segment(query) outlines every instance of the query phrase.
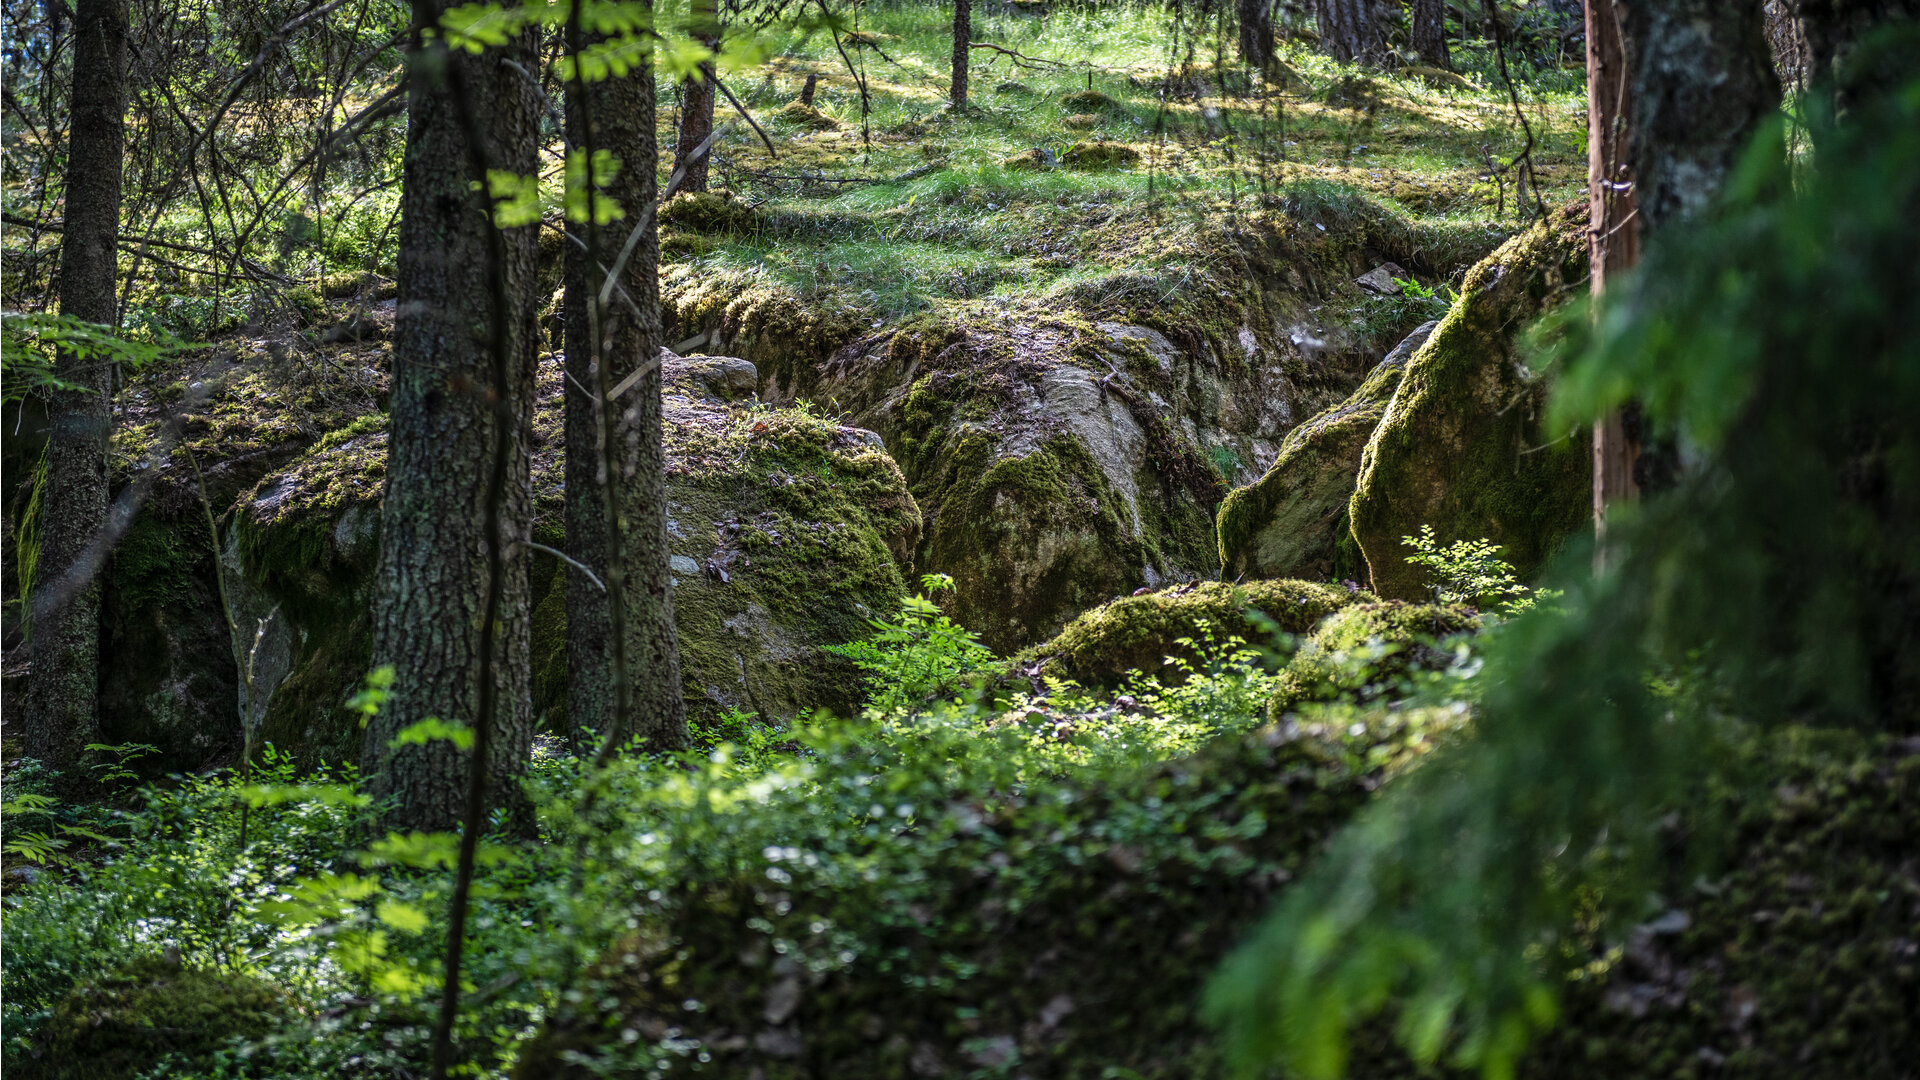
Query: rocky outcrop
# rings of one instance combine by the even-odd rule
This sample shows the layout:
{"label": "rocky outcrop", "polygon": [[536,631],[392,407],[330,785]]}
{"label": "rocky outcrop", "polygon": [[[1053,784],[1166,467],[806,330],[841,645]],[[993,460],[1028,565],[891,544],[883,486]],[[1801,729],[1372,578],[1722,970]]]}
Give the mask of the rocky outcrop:
{"label": "rocky outcrop", "polygon": [[1365,559],[1373,589],[1383,596],[1413,600],[1424,594],[1420,572],[1406,563],[1403,538],[1430,524],[1442,542],[1480,538],[1492,539],[1524,578],[1535,572],[1563,540],[1585,526],[1590,512],[1590,444],[1584,430],[1542,432],[1540,422],[1547,391],[1544,379],[1528,369],[1517,353],[1517,336],[1531,319],[1574,294],[1584,281],[1586,250],[1584,204],[1555,212],[1548,221],[1509,241],[1469,272],[1452,310],[1415,354],[1362,455],[1356,488],[1349,505],[1352,533]]}
{"label": "rocky outcrop", "polygon": [[1355,489],[1363,451],[1400,384],[1413,353],[1426,342],[1439,322],[1428,322],[1414,331],[1385,357],[1346,401],[1305,421],[1288,434],[1271,468],[1255,483],[1230,493],[1220,508],[1217,526],[1223,575],[1231,579],[1293,577],[1321,580],[1365,577],[1347,527],[1348,504]]}

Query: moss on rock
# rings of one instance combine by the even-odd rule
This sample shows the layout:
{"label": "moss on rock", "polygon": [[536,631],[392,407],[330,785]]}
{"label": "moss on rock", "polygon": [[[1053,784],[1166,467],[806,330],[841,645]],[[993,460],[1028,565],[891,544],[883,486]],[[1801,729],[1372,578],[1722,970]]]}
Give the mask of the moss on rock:
{"label": "moss on rock", "polygon": [[1086,89],[1065,94],[1060,100],[1060,104],[1072,113],[1106,113],[1119,111],[1123,108],[1119,102],[1103,92],[1090,89]]}
{"label": "moss on rock", "polygon": [[1086,169],[1110,169],[1129,168],[1140,163],[1141,153],[1132,147],[1122,143],[1108,142],[1076,143],[1061,155],[1061,163],[1069,168]]}
{"label": "moss on rock", "polygon": [[1469,610],[1461,607],[1388,601],[1354,604],[1332,614],[1312,629],[1282,672],[1268,711],[1273,718],[1305,702],[1348,698],[1367,700],[1388,689],[1412,667],[1434,668],[1445,664],[1451,655],[1436,647],[1444,638],[1477,632],[1480,620]]}
{"label": "moss on rock", "polygon": [[838,121],[822,112],[814,106],[797,101],[793,101],[774,111],[771,115],[774,120],[812,131],[825,131],[836,130],[841,126]]}
{"label": "moss on rock", "polygon": [[1310,419],[1290,432],[1273,464],[1258,482],[1230,493],[1220,508],[1217,526],[1223,573],[1235,578],[1298,577],[1328,580],[1349,568],[1341,566],[1340,543],[1347,531],[1348,503],[1356,487],[1362,454],[1404,375],[1409,358],[1426,341],[1438,323],[1422,326],[1388,354],[1347,401]]}
{"label": "moss on rock", "polygon": [[140,959],[78,986],[57,1006],[45,1026],[33,1073],[45,1080],[126,1080],[149,1075],[162,1061],[188,1070],[235,1039],[253,1039],[265,1035],[291,1012],[291,1006],[277,990],[251,977],[182,966],[159,957]]}
{"label": "moss on rock", "polygon": [[1209,633],[1222,643],[1229,635],[1258,640],[1261,631],[1245,617],[1249,609],[1266,614],[1287,633],[1304,634],[1333,613],[1372,598],[1339,586],[1284,580],[1241,583],[1203,582],[1115,600],[1078,616],[1055,638],[1015,658],[1012,669],[1025,675],[1062,677],[1090,686],[1117,686],[1132,670],[1163,677],[1176,674],[1165,669],[1165,658],[1177,655],[1196,662],[1201,658],[1179,642],[1183,637],[1203,641]]}
{"label": "moss on rock", "polygon": [[1352,533],[1365,557],[1374,590],[1384,596],[1413,599],[1422,595],[1422,574],[1404,561],[1408,552],[1401,538],[1429,524],[1443,541],[1484,538],[1494,541],[1523,577],[1534,573],[1563,541],[1586,524],[1590,510],[1590,464],[1585,431],[1541,432],[1539,424],[1547,387],[1516,358],[1515,338],[1528,321],[1569,296],[1585,277],[1585,207],[1583,203],[1556,211],[1549,220],[1511,240],[1469,271],[1453,309],[1409,360],[1405,376],[1363,452],[1356,489],[1349,504]]}
{"label": "moss on rock", "polygon": [[676,194],[660,207],[657,218],[662,226],[682,228],[700,233],[714,233],[742,231],[751,227],[754,220],[753,210],[724,192],[682,192]]}

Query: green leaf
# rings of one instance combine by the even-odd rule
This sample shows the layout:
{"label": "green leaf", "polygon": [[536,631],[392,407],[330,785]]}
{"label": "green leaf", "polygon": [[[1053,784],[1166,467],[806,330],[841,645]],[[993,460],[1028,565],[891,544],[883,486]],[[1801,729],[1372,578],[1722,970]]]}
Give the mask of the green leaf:
{"label": "green leaf", "polygon": [[464,724],[429,717],[398,731],[388,743],[389,749],[396,749],[408,745],[426,745],[435,741],[447,741],[452,743],[456,749],[463,751],[471,749],[474,739],[473,731]]}
{"label": "green leaf", "polygon": [[394,900],[384,900],[376,907],[376,916],[383,923],[402,933],[417,934],[425,931],[430,923],[426,913],[414,905]]}
{"label": "green leaf", "polygon": [[[594,150],[590,160],[581,150],[568,151],[565,169],[565,204],[567,221],[585,224],[589,219],[589,202],[593,224],[604,225],[622,219],[626,213],[617,201],[602,193],[619,175],[621,161],[607,149]],[[589,172],[593,191],[589,193]]]}
{"label": "green leaf", "polygon": [[496,226],[503,229],[524,226],[539,223],[542,210],[538,175],[523,175],[503,170],[488,170],[489,197],[494,201],[493,215]]}

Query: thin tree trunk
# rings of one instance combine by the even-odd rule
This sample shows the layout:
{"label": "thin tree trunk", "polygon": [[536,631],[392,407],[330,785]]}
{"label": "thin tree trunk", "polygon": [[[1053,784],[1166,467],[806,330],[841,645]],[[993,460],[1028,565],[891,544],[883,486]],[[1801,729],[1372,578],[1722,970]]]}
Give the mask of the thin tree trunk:
{"label": "thin tree trunk", "polygon": [[1381,0],[1316,0],[1317,27],[1322,51],[1336,60],[1372,66],[1384,65],[1388,56],[1386,33],[1389,16]]}
{"label": "thin tree trunk", "polygon": [[[1608,276],[1632,268],[1639,260],[1639,225],[1635,216],[1631,171],[1626,155],[1631,117],[1631,81],[1613,0],[1591,0],[1585,9],[1589,112],[1590,279],[1593,296],[1602,295]],[[1596,534],[1604,545],[1605,510],[1610,504],[1639,498],[1633,470],[1640,449],[1637,438],[1629,438],[1627,409],[1617,409],[1595,424],[1593,435],[1593,508]]]}
{"label": "thin tree trunk", "polygon": [[1239,53],[1242,61],[1252,67],[1266,71],[1275,56],[1275,39],[1272,18],[1272,0],[1237,0],[1239,35]]}
{"label": "thin tree trunk", "polygon": [[[508,63],[531,70],[537,62],[530,33],[477,56],[453,48],[416,67],[411,85],[398,260],[400,291],[394,336],[389,452],[374,606],[374,663],[396,667],[393,695],[367,732],[363,761],[374,795],[394,797],[393,824],[430,830],[454,828],[461,820],[466,788],[465,756],[446,741],[389,748],[394,733],[431,716],[475,726],[480,718],[483,640],[491,636],[495,707],[487,758],[495,804],[514,797],[513,777],[524,773],[532,739],[526,537],[531,525],[530,447],[536,332],[532,294],[537,255],[534,227],[505,229],[497,259],[490,247],[491,222],[476,210],[464,107],[475,131],[488,141],[481,155],[490,168],[528,176],[537,169],[538,108],[531,83]],[[504,487],[497,495],[497,533],[489,537],[485,526],[497,433],[508,424]],[[482,633],[489,588],[489,551],[497,545],[504,561],[493,634]],[[414,0],[416,25],[433,25],[449,5],[448,0]],[[505,385],[495,382],[494,334],[504,336]],[[503,276],[507,310],[497,314],[490,268]],[[466,98],[454,102],[455,81]]]}
{"label": "thin tree trunk", "polygon": [[[712,78],[704,71],[698,75],[684,79],[681,86],[681,118],[673,163],[674,173],[684,168],[686,174],[678,190],[692,193],[707,192],[711,150],[692,161],[691,156],[713,132],[716,87]],[[693,14],[693,32],[695,37],[710,48],[717,49],[719,42],[719,22],[713,0],[697,0]],[[653,111],[649,94],[649,113]]]}
{"label": "thin tree trunk", "polygon": [[[72,107],[59,287],[61,313],[97,323],[116,324],[116,255],[122,194],[123,138],[128,58],[126,0],[79,0],[75,8]],[[62,352],[56,359],[57,376],[84,389],[54,392],[48,397],[47,471],[41,495],[39,581],[58,581],[105,525],[108,501],[108,451],[111,421],[112,369],[104,360]],[[23,744],[26,754],[63,773],[62,786],[70,791],[78,785],[87,744],[98,741],[99,627],[100,586],[96,577],[74,592],[64,604],[36,615],[31,628],[34,658]]]}
{"label": "thin tree trunk", "polygon": [[[602,229],[578,222],[568,226],[587,245],[568,243],[566,289],[566,531],[569,554],[587,566],[604,569],[605,592],[577,570],[567,571],[569,685],[568,712],[576,746],[584,749],[586,728],[607,739],[639,733],[650,750],[684,747],[688,738],[672,607],[664,468],[657,233],[650,225],[620,276],[620,287],[633,304],[616,297],[604,309],[588,310],[629,230],[645,218],[656,197],[653,80],[645,74],[569,88],[567,122],[572,145],[612,151],[621,166],[605,192],[625,211],[622,220]],[[617,399],[612,426],[596,404],[600,394],[644,367],[646,373]]]}
{"label": "thin tree trunk", "polygon": [[949,99],[951,109],[955,111],[965,110],[968,101],[971,30],[971,0],[955,0],[954,8],[950,90]]}
{"label": "thin tree trunk", "polygon": [[1445,33],[1447,6],[1446,0],[1411,0],[1410,33],[1412,47],[1423,64],[1446,70],[1453,69]]}

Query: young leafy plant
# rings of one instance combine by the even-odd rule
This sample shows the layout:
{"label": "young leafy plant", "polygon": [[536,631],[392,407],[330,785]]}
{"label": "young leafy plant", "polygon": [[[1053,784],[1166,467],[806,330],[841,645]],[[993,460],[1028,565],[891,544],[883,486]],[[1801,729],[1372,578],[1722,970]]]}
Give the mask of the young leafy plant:
{"label": "young leafy plant", "polygon": [[979,642],[977,635],[953,622],[929,596],[952,591],[955,585],[949,574],[923,574],[922,592],[904,600],[895,621],[869,619],[876,632],[869,640],[828,647],[829,652],[849,659],[869,673],[870,707],[887,711],[918,704],[960,676],[982,669],[993,657],[991,651]]}

